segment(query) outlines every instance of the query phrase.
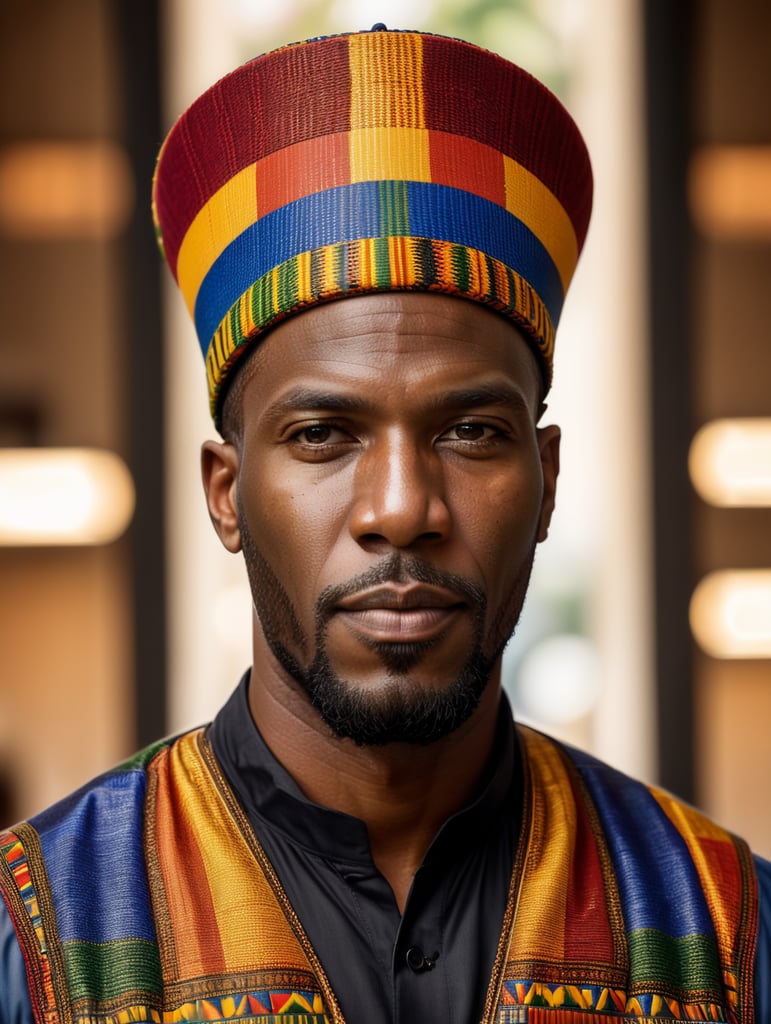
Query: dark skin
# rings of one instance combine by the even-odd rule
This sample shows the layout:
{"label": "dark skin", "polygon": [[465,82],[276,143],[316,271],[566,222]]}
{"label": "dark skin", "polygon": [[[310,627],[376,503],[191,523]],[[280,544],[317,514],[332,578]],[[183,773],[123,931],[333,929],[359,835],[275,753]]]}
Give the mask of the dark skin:
{"label": "dark skin", "polygon": [[[535,359],[516,328],[504,318],[475,303],[436,294],[387,293],[349,299],[314,308],[277,326],[251,357],[239,394],[239,435],[224,443],[206,442],[202,456],[203,476],[211,518],[223,544],[231,552],[245,551],[255,603],[250,709],[265,742],[311,800],[362,819],[367,825],[373,858],[403,910],[414,874],[442,823],[475,796],[492,750],[500,698],[500,654],[520,614],[535,544],[545,539],[553,509],[559,462],[559,428],[539,426],[541,381]],[[443,699],[468,661],[489,665],[477,704],[451,731],[416,742],[399,739],[372,744],[335,734],[309,696],[309,679],[322,661],[342,689],[379,720],[394,707],[409,709],[426,695]],[[406,567],[384,580],[370,576],[397,562]]]}

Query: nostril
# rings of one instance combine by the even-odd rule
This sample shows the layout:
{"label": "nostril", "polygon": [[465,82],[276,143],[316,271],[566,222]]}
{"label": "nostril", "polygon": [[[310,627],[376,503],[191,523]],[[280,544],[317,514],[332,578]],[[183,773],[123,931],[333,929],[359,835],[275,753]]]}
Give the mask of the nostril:
{"label": "nostril", "polygon": [[426,531],[401,543],[397,538],[391,538],[381,534],[373,532],[364,533],[358,536],[358,543],[368,551],[378,551],[384,548],[405,550],[414,548],[424,544],[430,544],[442,541],[443,535],[438,531]]}
{"label": "nostril", "polygon": [[359,540],[361,544],[384,544],[388,543],[385,537],[376,533],[367,533],[360,535]]}

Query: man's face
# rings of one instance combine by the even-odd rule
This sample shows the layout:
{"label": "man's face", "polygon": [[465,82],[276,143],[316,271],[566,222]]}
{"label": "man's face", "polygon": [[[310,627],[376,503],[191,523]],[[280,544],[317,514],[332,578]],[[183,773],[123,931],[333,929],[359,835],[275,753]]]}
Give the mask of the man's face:
{"label": "man's face", "polygon": [[226,546],[243,548],[256,610],[272,664],[254,666],[255,685],[267,670],[302,688],[333,732],[362,744],[434,741],[469,718],[491,678],[498,686],[500,655],[520,616],[536,543],[545,537],[552,509],[558,462],[559,431],[535,428],[540,381],[534,358],[515,328],[501,316],[470,302],[439,295],[396,293],[353,298],[314,308],[277,326],[252,357],[243,391],[243,433],[238,449],[230,449],[234,470],[230,491],[233,514],[229,529],[211,511]]}

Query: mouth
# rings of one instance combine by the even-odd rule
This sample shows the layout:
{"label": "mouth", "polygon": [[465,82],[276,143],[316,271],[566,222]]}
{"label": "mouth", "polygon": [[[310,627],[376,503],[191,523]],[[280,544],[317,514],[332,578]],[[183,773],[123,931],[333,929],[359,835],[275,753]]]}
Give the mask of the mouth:
{"label": "mouth", "polygon": [[391,585],[372,588],[346,598],[339,603],[336,612],[355,632],[367,638],[382,643],[398,643],[427,641],[437,638],[468,605],[456,594],[439,587],[413,584],[405,586]]}

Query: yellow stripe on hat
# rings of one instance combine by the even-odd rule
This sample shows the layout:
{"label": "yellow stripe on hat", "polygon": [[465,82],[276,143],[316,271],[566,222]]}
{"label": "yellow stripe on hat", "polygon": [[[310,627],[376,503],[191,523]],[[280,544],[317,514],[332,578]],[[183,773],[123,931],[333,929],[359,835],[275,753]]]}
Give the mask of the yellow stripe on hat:
{"label": "yellow stripe on hat", "polygon": [[250,336],[254,331],[256,326],[254,318],[252,314],[252,304],[250,300],[250,293],[246,292],[240,298],[238,304],[238,316],[241,333],[245,336]]}
{"label": "yellow stripe on hat", "polygon": [[322,293],[328,293],[338,284],[335,269],[335,251],[333,247],[328,246],[323,248],[321,255],[320,277]]}
{"label": "yellow stripe on hat", "polygon": [[217,191],[198,213],[187,231],[180,247],[177,265],[177,280],[188,309],[193,314],[196,297],[202,281],[215,261],[229,244],[243,231],[256,221],[258,216],[255,176],[255,165],[251,164],[238,173]]}
{"label": "yellow stripe on hat", "polygon": [[[349,40],[349,55],[351,79],[351,112],[350,123],[353,130],[375,126],[381,126],[425,128],[425,110],[422,84],[423,64],[422,37],[406,33],[373,31],[352,35]],[[397,79],[392,72],[396,66],[400,70]]]}
{"label": "yellow stripe on hat", "polygon": [[297,275],[297,285],[298,297],[302,301],[312,298],[311,256],[310,252],[300,253],[296,259]]}
{"label": "yellow stripe on hat", "polygon": [[376,180],[431,181],[429,134],[426,129],[391,127],[370,127],[352,130],[349,134],[351,178],[352,182]]}
{"label": "yellow stripe on hat", "polygon": [[565,293],[572,278],[578,259],[578,248],[576,236],[571,220],[560,202],[541,180],[508,156],[503,155],[506,199],[506,209],[513,214],[531,230],[546,248],[559,272]]}
{"label": "yellow stripe on hat", "polygon": [[408,286],[411,282],[408,270],[409,265],[406,240],[402,237],[389,237],[388,242],[388,247],[391,287],[396,288]]}
{"label": "yellow stripe on hat", "polygon": [[360,283],[362,288],[367,289],[374,287],[376,283],[375,276],[375,239],[364,238],[355,243],[358,249],[359,255]]}

